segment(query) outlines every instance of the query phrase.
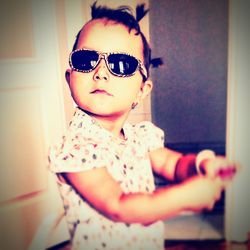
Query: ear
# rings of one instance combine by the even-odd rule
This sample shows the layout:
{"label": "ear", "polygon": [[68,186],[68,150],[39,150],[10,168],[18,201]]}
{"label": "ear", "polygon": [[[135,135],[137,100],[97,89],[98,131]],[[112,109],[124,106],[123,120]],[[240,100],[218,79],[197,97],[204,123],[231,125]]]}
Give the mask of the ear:
{"label": "ear", "polygon": [[146,80],[146,81],[142,83],[140,91],[138,94],[137,98],[137,102],[139,103],[145,99],[151,92],[153,87],[153,82],[150,80]]}
{"label": "ear", "polygon": [[71,69],[67,69],[65,72],[65,78],[68,84],[70,84],[70,79]]}

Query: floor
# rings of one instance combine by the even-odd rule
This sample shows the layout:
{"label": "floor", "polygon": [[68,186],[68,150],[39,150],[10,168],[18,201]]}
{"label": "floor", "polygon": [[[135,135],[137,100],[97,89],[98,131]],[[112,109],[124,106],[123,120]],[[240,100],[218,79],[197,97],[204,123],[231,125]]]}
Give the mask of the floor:
{"label": "floor", "polygon": [[[167,240],[165,243],[165,250],[250,250],[250,243],[227,243],[222,240],[222,241],[211,240],[189,241],[179,240],[175,241],[171,240]],[[69,244],[65,243],[46,250],[71,250]]]}
{"label": "floor", "polygon": [[219,242],[213,241],[205,241],[201,240],[203,241],[186,241],[166,242],[165,246],[165,250],[250,250],[250,243],[227,243],[223,241],[217,241]]}
{"label": "floor", "polygon": [[[181,215],[172,219],[165,221],[165,250],[250,250],[250,242],[246,243],[228,243],[224,241],[224,218],[223,213],[219,212],[215,212],[211,213],[196,214],[188,213],[184,213]],[[65,243],[49,249],[50,250],[70,250],[69,244]]]}
{"label": "floor", "polygon": [[224,239],[224,218],[223,213],[210,213],[204,214],[206,213],[198,214],[189,213],[185,213],[170,220],[165,221],[165,238],[168,240],[220,240]]}
{"label": "floor", "polygon": [[250,242],[246,243],[228,243],[224,241],[224,216],[222,212],[212,212],[214,213],[195,214],[189,213],[185,213],[175,218],[165,221],[165,239],[166,237],[165,246],[165,250],[250,250]]}

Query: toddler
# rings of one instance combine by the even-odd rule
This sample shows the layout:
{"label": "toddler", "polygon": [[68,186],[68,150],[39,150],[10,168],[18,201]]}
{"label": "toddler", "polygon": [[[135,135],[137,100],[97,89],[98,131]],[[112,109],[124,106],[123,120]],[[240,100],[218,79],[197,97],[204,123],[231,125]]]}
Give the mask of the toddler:
{"label": "toddler", "polygon": [[[136,19],[128,6],[115,9],[92,4],[92,19],[84,25],[78,34],[72,51],[69,58],[70,69],[66,70],[66,77],[72,97],[77,105],[74,115],[65,134],[59,142],[50,148],[49,158],[50,162],[50,170],[57,175],[57,180],[64,206],[66,219],[71,237],[71,243],[72,249],[99,250],[106,249],[164,250],[164,228],[162,220],[177,215],[183,211],[194,211],[199,212],[205,209],[212,209],[225,187],[226,180],[231,179],[237,168],[223,157],[215,155],[213,151],[203,150],[196,155],[192,154],[185,155],[164,147],[164,132],[150,122],[142,122],[133,126],[127,123],[126,120],[131,110],[143,100],[152,90],[153,84],[149,77],[149,69],[151,61],[149,44],[140,29],[139,22],[146,12],[141,5],[137,10]],[[174,181],[173,185],[156,189],[153,173],[160,175],[169,181]]]}

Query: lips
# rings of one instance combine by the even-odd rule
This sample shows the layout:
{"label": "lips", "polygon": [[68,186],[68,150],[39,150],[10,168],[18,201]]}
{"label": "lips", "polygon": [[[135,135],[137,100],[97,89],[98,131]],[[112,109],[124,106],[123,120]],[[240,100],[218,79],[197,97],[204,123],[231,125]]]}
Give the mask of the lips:
{"label": "lips", "polygon": [[101,89],[96,89],[92,91],[91,90],[90,94],[99,94],[103,95],[114,96],[105,90]]}

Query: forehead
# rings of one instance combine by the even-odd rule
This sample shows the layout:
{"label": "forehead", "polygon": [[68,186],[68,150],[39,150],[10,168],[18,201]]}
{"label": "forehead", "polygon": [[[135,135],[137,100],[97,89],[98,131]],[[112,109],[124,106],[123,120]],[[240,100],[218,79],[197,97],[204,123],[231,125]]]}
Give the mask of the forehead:
{"label": "forehead", "polygon": [[136,31],[134,30],[129,31],[127,27],[122,24],[116,23],[112,21],[108,21],[105,19],[97,19],[91,21],[84,26],[80,34],[77,48],[86,48],[95,50],[103,52],[125,52],[133,55],[143,60],[143,47],[142,40],[140,35],[136,35]]}

